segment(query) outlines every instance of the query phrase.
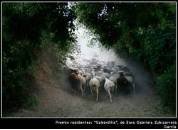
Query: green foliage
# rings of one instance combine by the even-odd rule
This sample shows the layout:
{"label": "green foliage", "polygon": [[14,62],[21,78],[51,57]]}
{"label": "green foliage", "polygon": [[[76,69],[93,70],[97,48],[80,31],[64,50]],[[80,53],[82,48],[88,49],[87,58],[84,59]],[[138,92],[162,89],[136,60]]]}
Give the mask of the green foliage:
{"label": "green foliage", "polygon": [[[93,30],[94,33],[99,34],[101,43],[108,47],[113,47],[117,53],[126,52],[128,53],[128,55],[142,61],[151,71],[154,75],[154,77],[159,87],[156,87],[158,92],[159,93],[164,104],[174,109],[175,103],[175,87],[171,87],[173,90],[166,93],[167,87],[163,86],[163,82],[166,82],[165,85],[169,86],[175,86],[174,80],[175,76],[173,70],[168,73],[164,72],[171,66],[174,66],[176,63],[176,7],[175,3],[94,3],[96,4],[79,3],[76,7],[76,12],[81,22],[88,27]],[[169,82],[163,81],[167,79],[171,80]],[[166,100],[166,96],[171,97]],[[162,95],[159,91],[163,91]],[[160,76],[160,79],[156,78]],[[172,95],[172,97],[169,96]],[[168,103],[171,102],[171,104]]]}
{"label": "green foliage", "polygon": [[38,101],[36,97],[35,96],[32,96],[28,97],[23,97],[27,99],[24,99],[25,103],[24,104],[24,108],[31,109],[33,109],[38,103]]}
{"label": "green foliage", "polygon": [[[175,28],[169,27],[164,28],[166,29],[155,28],[157,29],[150,29],[146,30],[145,36],[146,34],[147,36],[143,42],[144,53],[146,58],[148,59],[148,63],[153,72],[157,73],[155,74],[160,74],[171,65],[175,64],[176,55],[176,39],[175,41],[176,33]],[[152,31],[152,32],[149,31],[153,30]]]}
{"label": "green foliage", "polygon": [[22,106],[33,106],[36,102],[34,98],[31,93],[33,92],[32,89],[33,84],[31,84],[34,79],[33,76],[33,66],[42,44],[44,38],[43,31],[47,34],[54,34],[50,38],[52,42],[57,44],[61,50],[64,49],[63,53],[67,53],[69,49],[71,42],[69,42],[73,40],[71,36],[72,32],[67,30],[69,29],[74,30],[73,21],[75,18],[73,11],[68,8],[67,3],[53,3],[49,4],[35,3],[3,3],[2,6],[2,42],[3,46],[2,59],[2,64],[3,68],[2,69],[3,79],[2,77],[3,88],[2,86],[3,92],[2,96],[3,98],[3,112],[11,111],[18,108]]}
{"label": "green foliage", "polygon": [[176,99],[176,90],[175,92],[176,88],[176,66],[174,65],[169,67],[164,71],[164,73],[158,76],[156,82],[156,87],[158,91],[159,94],[163,100],[161,101],[163,101],[163,105],[168,106],[170,106],[172,110],[176,111],[176,103],[175,105]]}

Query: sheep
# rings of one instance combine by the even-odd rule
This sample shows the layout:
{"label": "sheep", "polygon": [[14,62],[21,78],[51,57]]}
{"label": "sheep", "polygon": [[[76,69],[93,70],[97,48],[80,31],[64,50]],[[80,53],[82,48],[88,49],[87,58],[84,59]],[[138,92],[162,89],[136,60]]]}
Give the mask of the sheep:
{"label": "sheep", "polygon": [[112,74],[109,78],[109,80],[113,81],[115,85],[114,90],[114,92],[117,92],[117,81],[120,76],[119,74]]}
{"label": "sheep", "polygon": [[78,74],[78,72],[79,72],[77,68],[69,68],[70,75],[72,73]]}
{"label": "sheep", "polygon": [[83,97],[84,95],[84,94],[86,87],[86,75],[85,75],[81,73],[80,72],[78,76],[80,80],[80,88],[82,95]]}
{"label": "sheep", "polygon": [[112,98],[111,91],[113,91],[115,85],[113,81],[112,81],[107,78],[105,78],[105,82],[104,87],[109,96],[111,104],[112,102]]}
{"label": "sheep", "polygon": [[100,82],[97,78],[93,77],[89,82],[90,90],[92,95],[93,95],[93,91],[97,92],[96,93],[96,101],[98,101],[99,92]]}
{"label": "sheep", "polygon": [[85,70],[79,70],[79,75],[78,75],[81,81],[80,88],[80,89],[82,93],[82,97],[84,94],[84,93],[89,86],[89,80],[91,79],[92,75],[89,73],[85,72]]}
{"label": "sheep", "polygon": [[101,88],[102,87],[104,87],[105,77],[104,75],[96,75],[95,78],[97,78],[99,80]]}
{"label": "sheep", "polygon": [[72,72],[69,76],[69,81],[71,85],[71,86],[73,89],[77,89],[77,91],[80,85],[80,83],[81,81],[79,76],[78,78],[78,74],[74,72]]}
{"label": "sheep", "polygon": [[92,77],[92,74],[89,73],[85,73],[86,77],[86,84],[87,88],[89,85],[89,81]]}
{"label": "sheep", "polygon": [[83,74],[78,71],[80,70],[73,70],[71,74],[69,76],[69,80],[71,84],[71,85],[73,88],[74,89],[78,89],[76,90],[80,89],[82,96],[84,95],[84,91],[86,82],[85,76],[83,76]]}
{"label": "sheep", "polygon": [[135,92],[135,81],[133,80],[135,80],[133,75],[129,73],[120,72],[120,76],[117,80],[118,87],[128,86],[133,88],[131,89],[133,90],[132,93],[134,96]]}
{"label": "sheep", "polygon": [[126,66],[120,66],[120,70],[125,72],[130,73],[129,67],[128,69]]}
{"label": "sheep", "polygon": [[107,78],[111,77],[110,76],[110,74],[108,73],[103,72],[103,76]]}
{"label": "sheep", "polygon": [[92,76],[90,73],[85,73],[86,77],[85,76],[86,82],[85,89],[85,93],[89,94],[90,93],[90,89],[89,82],[91,80]]}
{"label": "sheep", "polygon": [[132,91],[133,89],[132,94],[135,95],[135,78],[132,74],[126,73],[125,74],[125,78],[129,81],[132,86]]}

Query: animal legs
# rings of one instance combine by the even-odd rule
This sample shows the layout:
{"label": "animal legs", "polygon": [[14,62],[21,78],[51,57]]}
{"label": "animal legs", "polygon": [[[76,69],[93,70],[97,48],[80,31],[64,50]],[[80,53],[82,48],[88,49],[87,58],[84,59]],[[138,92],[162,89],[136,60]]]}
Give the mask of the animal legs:
{"label": "animal legs", "polygon": [[133,85],[133,95],[135,95],[135,83],[133,83],[132,87]]}
{"label": "animal legs", "polygon": [[90,90],[92,95],[93,95],[92,86],[90,86]]}
{"label": "animal legs", "polygon": [[80,88],[82,96],[84,96],[84,90],[81,82],[80,84]]}
{"label": "animal legs", "polygon": [[111,93],[109,88],[107,91],[109,95],[110,101],[112,104],[112,98]]}
{"label": "animal legs", "polygon": [[98,88],[96,88],[96,101],[98,101],[98,98],[99,92]]}

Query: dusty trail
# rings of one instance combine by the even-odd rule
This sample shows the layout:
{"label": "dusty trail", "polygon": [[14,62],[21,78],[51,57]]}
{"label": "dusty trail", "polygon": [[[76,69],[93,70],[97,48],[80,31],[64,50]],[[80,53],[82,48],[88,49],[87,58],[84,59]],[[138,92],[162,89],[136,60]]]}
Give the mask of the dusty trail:
{"label": "dusty trail", "polygon": [[133,73],[137,74],[136,80],[137,79],[138,86],[148,86],[143,89],[137,88],[135,97],[117,96],[113,96],[113,103],[110,103],[106,93],[99,97],[99,102],[95,101],[94,97],[88,96],[81,97],[81,95],[77,94],[71,92],[68,83],[64,82],[66,77],[65,76],[65,72],[58,69],[55,57],[53,51],[51,51],[52,47],[47,47],[47,49],[44,49],[39,56],[39,62],[36,68],[35,75],[36,95],[39,103],[35,108],[31,109],[22,109],[17,112],[12,114],[11,116],[16,117],[166,117],[175,116],[168,112],[163,112],[160,103],[160,99],[156,95],[153,90],[149,85],[149,84],[146,80],[147,76],[144,81],[144,78],[142,74],[141,70],[134,71],[134,66],[132,66]]}

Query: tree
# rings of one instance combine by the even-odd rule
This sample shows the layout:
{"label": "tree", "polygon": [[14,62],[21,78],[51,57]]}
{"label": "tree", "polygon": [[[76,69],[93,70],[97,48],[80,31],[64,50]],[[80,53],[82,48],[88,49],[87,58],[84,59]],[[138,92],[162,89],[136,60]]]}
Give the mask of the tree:
{"label": "tree", "polygon": [[3,76],[2,81],[3,87],[3,91],[2,95],[3,99],[3,112],[7,112],[7,111],[16,109],[27,104],[32,104],[29,101],[31,95],[30,91],[32,88],[31,84],[33,79],[32,70],[33,64],[39,51],[44,38],[43,35],[44,32],[48,34],[53,34],[53,37],[48,37],[56,43],[58,44],[59,48],[64,49],[66,54],[70,43],[72,42],[67,42],[72,40],[72,36],[70,31],[68,31],[69,28],[74,29],[73,20],[76,18],[72,10],[68,8],[67,3],[53,3],[49,4],[43,3],[2,3],[2,29],[3,33],[2,38],[3,49],[2,56],[2,62],[3,68],[2,72]]}
{"label": "tree", "polygon": [[[176,105],[175,100],[176,96],[174,92],[176,91],[175,86],[176,84],[174,79],[175,75],[175,71],[168,71],[166,74],[167,70],[176,70],[175,66],[176,62],[176,3],[94,3],[78,3],[75,10],[80,21],[95,33],[100,35],[99,39],[104,46],[114,48],[118,53],[123,52],[127,52],[131,56],[141,61],[148,66],[150,70],[153,74],[156,83],[155,87],[160,95],[163,102],[163,104],[169,104],[169,107],[175,111]],[[160,94],[160,91],[166,92],[168,85],[171,91],[167,92],[169,93]],[[165,96],[166,97],[171,97],[166,100]]]}

